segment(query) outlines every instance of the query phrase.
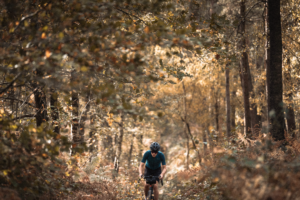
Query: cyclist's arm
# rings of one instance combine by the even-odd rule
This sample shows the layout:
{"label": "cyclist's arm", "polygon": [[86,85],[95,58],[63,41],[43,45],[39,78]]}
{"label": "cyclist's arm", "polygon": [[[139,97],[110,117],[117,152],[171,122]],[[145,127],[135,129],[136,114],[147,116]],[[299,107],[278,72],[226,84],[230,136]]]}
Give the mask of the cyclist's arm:
{"label": "cyclist's arm", "polygon": [[163,178],[165,174],[167,169],[166,165],[162,165],[162,171],[161,174]]}
{"label": "cyclist's arm", "polygon": [[139,168],[139,174],[140,176],[143,175],[143,171],[145,166],[145,163],[141,162]]}

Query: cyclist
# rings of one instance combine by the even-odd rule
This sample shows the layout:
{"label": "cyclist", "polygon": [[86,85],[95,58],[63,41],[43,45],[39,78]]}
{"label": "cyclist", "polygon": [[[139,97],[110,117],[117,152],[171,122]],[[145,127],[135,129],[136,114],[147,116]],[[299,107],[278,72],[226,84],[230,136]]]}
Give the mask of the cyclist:
{"label": "cyclist", "polygon": [[[153,185],[154,195],[154,199],[157,200],[159,195],[158,188],[158,180],[163,178],[165,173],[166,173],[166,166],[165,157],[163,153],[158,150],[160,150],[160,146],[157,142],[153,142],[150,146],[150,150],[147,151],[143,156],[142,160],[140,164],[139,171],[140,177],[144,176],[143,175],[143,168],[145,167],[144,177],[145,176],[151,176],[149,175],[155,176],[159,176],[159,179],[157,179],[156,184]],[[150,185],[146,183],[145,184],[144,190],[146,199],[148,192]]]}

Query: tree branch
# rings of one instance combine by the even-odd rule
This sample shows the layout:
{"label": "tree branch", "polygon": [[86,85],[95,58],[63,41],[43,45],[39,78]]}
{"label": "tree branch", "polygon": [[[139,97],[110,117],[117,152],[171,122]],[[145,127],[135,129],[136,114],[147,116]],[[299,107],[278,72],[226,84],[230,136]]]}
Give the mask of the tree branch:
{"label": "tree branch", "polygon": [[35,106],[28,102],[18,99],[7,97],[6,98],[2,98],[4,99],[13,100],[23,102],[23,103],[33,107],[35,107]]}
{"label": "tree branch", "polygon": [[12,80],[13,81],[9,83],[4,89],[0,91],[0,95],[8,90],[13,84],[21,75],[21,73],[20,73]]}
{"label": "tree branch", "polygon": [[29,115],[22,115],[24,116],[17,117],[11,120],[13,121],[24,118],[32,118],[36,116],[32,114],[27,114]]}
{"label": "tree branch", "polygon": [[127,12],[119,8],[115,8],[118,10],[129,16],[131,20],[132,19],[133,21],[132,17],[135,17],[136,18],[145,24],[146,24],[145,21],[144,21],[138,17],[134,15],[130,14]]}
{"label": "tree branch", "polygon": [[19,28],[24,21],[33,17],[36,15],[48,6],[51,1],[52,0],[48,1],[48,3],[43,7],[35,12],[28,15],[24,17],[22,17],[19,23],[14,30],[13,33]]}

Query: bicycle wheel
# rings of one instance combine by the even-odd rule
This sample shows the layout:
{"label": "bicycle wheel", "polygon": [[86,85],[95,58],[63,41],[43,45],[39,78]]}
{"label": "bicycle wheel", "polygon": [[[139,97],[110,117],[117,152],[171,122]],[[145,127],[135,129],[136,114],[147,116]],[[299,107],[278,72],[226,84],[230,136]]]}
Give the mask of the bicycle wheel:
{"label": "bicycle wheel", "polygon": [[153,186],[152,188],[152,185],[149,189],[147,197],[147,200],[154,200]]}

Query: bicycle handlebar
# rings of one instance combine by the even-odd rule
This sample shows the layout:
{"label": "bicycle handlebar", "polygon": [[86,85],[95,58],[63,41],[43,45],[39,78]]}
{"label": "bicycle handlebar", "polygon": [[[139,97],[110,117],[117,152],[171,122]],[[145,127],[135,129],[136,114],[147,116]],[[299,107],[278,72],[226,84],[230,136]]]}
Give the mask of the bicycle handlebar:
{"label": "bicycle handlebar", "polygon": [[[138,183],[140,182],[141,178],[146,179],[147,182],[147,178],[158,178],[161,176],[155,176],[149,175],[151,176],[141,176],[143,177],[139,178]],[[163,185],[163,179],[159,179],[159,182],[160,180],[162,187]]]}

